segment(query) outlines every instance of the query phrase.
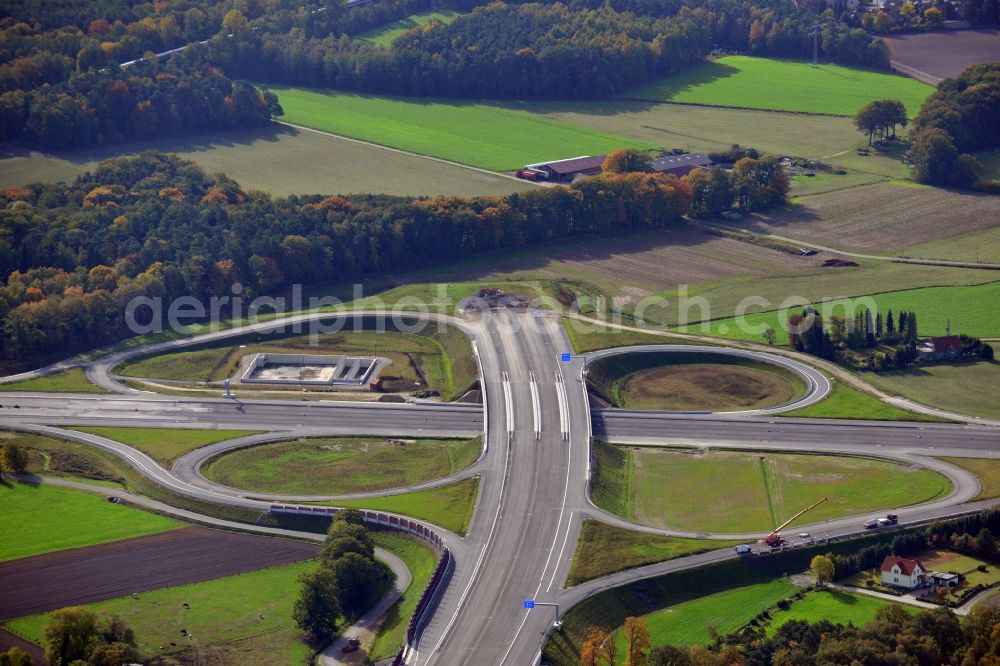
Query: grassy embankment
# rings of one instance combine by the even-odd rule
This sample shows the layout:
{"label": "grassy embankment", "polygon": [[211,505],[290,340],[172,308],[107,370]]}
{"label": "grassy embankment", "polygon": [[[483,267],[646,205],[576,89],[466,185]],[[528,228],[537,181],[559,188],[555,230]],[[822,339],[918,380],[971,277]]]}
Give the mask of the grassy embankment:
{"label": "grassy embankment", "polygon": [[292,494],[332,494],[362,492],[404,487],[450,475],[464,469],[477,460],[481,452],[481,439],[427,439],[405,440],[374,437],[336,437],[332,438],[304,438],[256,446],[227,453],[209,460],[201,470],[209,479],[225,485],[259,493]]}
{"label": "grassy embankment", "polygon": [[80,368],[72,368],[65,371],[32,379],[0,384],[0,392],[9,391],[82,393],[103,394],[107,391],[91,383],[87,377],[85,371]]}
{"label": "grassy embankment", "polygon": [[[800,522],[811,523],[928,501],[945,495],[951,490],[947,479],[933,471],[912,469],[879,460],[833,456],[790,454],[765,454],[750,452],[680,450],[655,447],[614,447],[599,442],[594,474],[593,499],[600,507],[629,519],[656,527],[728,533],[769,530],[799,510],[827,496],[830,500],[816,508]],[[726,479],[728,483],[720,485],[717,479]]]}
{"label": "grassy embankment", "polygon": [[127,444],[147,453],[168,470],[176,459],[189,452],[207,445],[226,440],[256,434],[260,431],[158,428],[107,427],[95,426],[75,426],[71,429],[100,436]]}
{"label": "grassy embankment", "polygon": [[14,482],[0,484],[0,512],[4,517],[4,537],[0,544],[0,561],[15,559],[44,553],[120,540],[182,527],[181,523],[161,516],[118,504],[112,504],[99,495],[71,489],[41,484],[27,484]]}
{"label": "grassy embankment", "polygon": [[421,595],[429,582],[437,562],[437,554],[420,540],[403,534],[385,531],[376,531],[372,533],[376,545],[389,551],[401,558],[406,564],[412,578],[410,586],[403,592],[403,597],[389,609],[368,656],[371,661],[375,662],[392,656],[405,641],[405,634],[409,620]]}
{"label": "grassy embankment", "polygon": [[616,572],[698,553],[734,546],[739,541],[697,539],[661,536],[617,527],[592,519],[586,519],[583,523],[571,569],[568,576],[568,585],[572,586]]}
{"label": "grassy embankment", "polygon": [[319,504],[350,508],[362,508],[397,513],[433,523],[460,535],[464,535],[472,516],[478,491],[479,479],[476,477],[438,488],[397,495],[375,498],[352,500],[341,500]]}

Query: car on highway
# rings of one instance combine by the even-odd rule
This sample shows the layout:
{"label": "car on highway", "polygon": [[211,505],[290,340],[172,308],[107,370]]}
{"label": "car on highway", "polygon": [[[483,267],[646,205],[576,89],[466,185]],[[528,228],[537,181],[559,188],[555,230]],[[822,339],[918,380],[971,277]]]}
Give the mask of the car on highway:
{"label": "car on highway", "polygon": [[810,539],[811,537],[810,533],[806,532],[801,532],[797,535],[799,539],[807,540],[805,539]]}
{"label": "car on highway", "polygon": [[863,525],[864,529],[876,529],[879,525],[878,521],[874,519],[866,521]]}
{"label": "car on highway", "polygon": [[360,640],[355,638],[347,639],[347,643],[342,647],[342,653],[344,654],[351,653],[356,651],[360,648],[361,644]]}
{"label": "car on highway", "polygon": [[751,546],[746,544],[742,544],[734,547],[734,550],[737,554],[742,555],[751,554],[752,550]]}

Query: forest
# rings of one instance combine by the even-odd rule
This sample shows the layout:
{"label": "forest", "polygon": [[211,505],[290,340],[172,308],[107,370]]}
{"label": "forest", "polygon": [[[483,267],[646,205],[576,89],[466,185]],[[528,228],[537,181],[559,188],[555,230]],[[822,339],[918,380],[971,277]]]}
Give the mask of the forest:
{"label": "forest", "polygon": [[0,292],[0,356],[9,366],[39,361],[51,353],[91,347],[129,335],[121,312],[134,296],[162,296],[165,303],[184,294],[204,299],[213,295],[231,295],[231,285],[242,284],[246,297],[281,295],[293,284],[343,281],[441,263],[464,256],[577,235],[622,233],[679,224],[691,201],[687,184],[671,176],[644,173],[612,174],[586,179],[570,187],[541,188],[504,197],[410,199],[378,195],[272,197],[265,192],[245,191],[224,175],[207,176],[196,164],[163,153],[147,152],[137,157],[109,159],[71,184],[40,184],[0,191],[0,272],[7,280]]}
{"label": "forest", "polygon": [[[695,0],[691,2],[634,0],[483,4],[480,0],[446,0],[445,6],[469,12],[448,25],[435,22],[403,35],[388,49],[350,37],[372,27],[431,7],[430,0],[380,0],[352,9],[340,2],[283,3],[188,0],[165,0],[151,5],[118,1],[42,3],[37,0],[17,0],[0,25],[0,140],[24,139],[47,148],[61,148],[262,124],[281,111],[266,91],[239,79],[388,94],[469,98],[601,98],[698,63],[713,49],[800,58],[811,54],[810,29],[821,22],[823,56],[836,62],[887,69],[889,49],[857,26],[858,17],[842,1],[790,4],[771,0]],[[154,54],[191,45],[157,64]]]}
{"label": "forest", "polygon": [[971,65],[957,77],[943,80],[935,92],[928,97],[914,121],[911,156],[914,166],[914,175],[917,180],[934,184],[967,187],[977,186],[988,191],[1000,191],[1000,184],[979,182],[983,169],[971,152],[1000,145],[1000,72],[1000,63]]}

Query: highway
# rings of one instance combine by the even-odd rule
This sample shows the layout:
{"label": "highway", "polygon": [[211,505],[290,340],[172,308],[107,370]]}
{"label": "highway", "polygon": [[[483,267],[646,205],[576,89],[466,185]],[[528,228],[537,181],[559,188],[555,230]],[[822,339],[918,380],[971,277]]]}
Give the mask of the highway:
{"label": "highway", "polygon": [[[905,423],[788,419],[763,411],[726,414],[647,412],[590,408],[584,379],[587,363],[615,351],[561,358],[572,347],[557,317],[545,312],[497,310],[464,319],[428,316],[461,327],[471,339],[480,368],[484,405],[175,398],[125,388],[111,372],[121,360],[154,351],[169,351],[193,344],[330,316],[313,314],[120,352],[84,365],[91,380],[115,393],[104,395],[0,392],[0,428],[20,429],[60,436],[110,451],[162,486],[208,502],[266,510],[270,501],[293,502],[345,497],[334,495],[261,497],[211,483],[200,474],[201,463],[225,450],[288,437],[346,434],[398,436],[472,436],[486,433],[483,456],[471,469],[417,487],[431,487],[476,474],[481,482],[473,518],[464,538],[439,530],[455,557],[454,572],[428,624],[407,653],[407,664],[490,664],[518,666],[537,663],[555,616],[554,603],[564,612],[575,603],[610,586],[733,557],[732,550],[715,551],[624,572],[566,590],[564,586],[583,519],[593,517],[649,532],[680,533],[632,525],[593,506],[589,497],[591,435],[615,442],[869,455],[937,469],[951,478],[955,490],[935,502],[899,510],[904,522],[913,523],[992,503],[970,503],[980,488],[974,477],[953,466],[931,460],[935,456],[991,456],[1000,446],[1000,428],[963,424]],[[94,435],[66,432],[68,425],[103,425],[260,430],[264,433],[212,445],[182,456],[169,471],[135,448]],[[780,358],[780,364],[802,374],[808,389],[800,401],[817,401],[829,392],[829,381],[807,366]],[[860,532],[860,517],[795,528],[833,537]],[[19,378],[44,374],[73,365],[64,363]],[[532,598],[540,604],[530,611],[522,607],[522,600]],[[718,539],[732,535],[698,534],[691,535]],[[756,351],[733,352],[758,358]],[[414,487],[373,494],[412,491]]]}

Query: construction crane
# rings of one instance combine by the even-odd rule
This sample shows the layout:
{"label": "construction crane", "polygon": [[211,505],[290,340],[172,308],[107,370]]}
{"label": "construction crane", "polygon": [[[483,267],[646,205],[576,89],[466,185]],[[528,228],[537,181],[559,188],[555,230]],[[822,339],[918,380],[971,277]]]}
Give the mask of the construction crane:
{"label": "construction crane", "polygon": [[789,525],[804,514],[813,509],[824,502],[829,500],[825,497],[808,507],[797,513],[775,529],[764,539],[764,543],[768,546],[773,548],[782,545],[785,540],[780,536],[780,531]]}

